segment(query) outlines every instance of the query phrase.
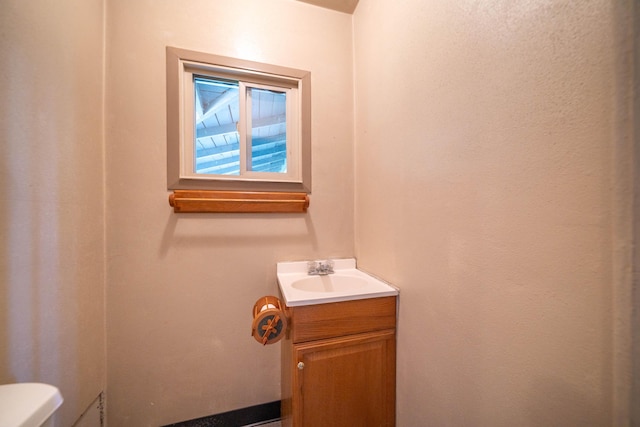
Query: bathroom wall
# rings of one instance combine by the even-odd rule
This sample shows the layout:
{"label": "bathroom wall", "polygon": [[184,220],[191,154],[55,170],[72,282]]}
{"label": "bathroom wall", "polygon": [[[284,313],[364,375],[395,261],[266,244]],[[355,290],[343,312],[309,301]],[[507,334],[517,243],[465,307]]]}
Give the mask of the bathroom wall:
{"label": "bathroom wall", "polygon": [[58,426],[71,426],[104,388],[105,380],[103,159],[103,0],[40,1],[2,0],[0,11],[0,190],[0,384],[18,382],[47,382],[59,387],[65,400],[57,418]]}
{"label": "bathroom wall", "polygon": [[[107,408],[110,426],[157,426],[281,399],[279,345],[262,347],[250,336],[252,306],[260,296],[277,293],[275,271],[276,261],[329,257],[353,257],[353,110],[351,16],[291,0],[195,0],[189,1],[113,0],[107,1],[107,264],[108,383]],[[249,214],[174,214],[169,206],[166,186],[165,49],[167,45],[302,69],[312,72],[313,191],[307,215]]]}
{"label": "bathroom wall", "polygon": [[401,287],[398,350],[398,426],[590,426],[623,425],[629,402],[612,393],[614,384],[629,384],[628,377],[613,378],[620,350],[628,351],[627,337],[614,345],[614,319],[630,314],[616,305],[629,296],[629,266],[624,259],[630,247],[629,211],[630,165],[624,157],[632,153],[627,106],[629,81],[629,22],[620,19],[632,3],[609,0],[571,1],[491,1],[360,0],[354,16],[356,172],[356,254],[361,266]]}

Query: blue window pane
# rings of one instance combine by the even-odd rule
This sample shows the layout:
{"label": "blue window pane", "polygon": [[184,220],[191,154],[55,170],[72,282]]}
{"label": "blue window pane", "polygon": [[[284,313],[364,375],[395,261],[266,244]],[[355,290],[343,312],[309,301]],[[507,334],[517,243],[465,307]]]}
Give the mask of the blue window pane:
{"label": "blue window pane", "polygon": [[237,126],[239,118],[239,86],[238,82],[212,78],[198,76],[194,78],[195,96],[195,125],[194,158],[195,172],[205,174],[239,175],[240,171],[239,138]]}
{"label": "blue window pane", "polygon": [[286,100],[286,93],[256,88],[248,88],[248,95],[251,99],[251,129],[250,158],[248,162],[247,169],[251,171],[264,172],[286,173],[287,169]]}

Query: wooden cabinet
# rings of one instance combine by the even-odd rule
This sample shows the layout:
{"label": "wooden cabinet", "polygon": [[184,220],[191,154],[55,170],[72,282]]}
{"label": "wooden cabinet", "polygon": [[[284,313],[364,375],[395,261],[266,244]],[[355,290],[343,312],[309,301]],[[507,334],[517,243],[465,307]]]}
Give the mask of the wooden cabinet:
{"label": "wooden cabinet", "polygon": [[395,400],[396,296],[352,301],[296,307],[286,307],[290,328],[282,346],[282,424],[286,427],[363,427],[380,426],[391,427],[395,425]]}

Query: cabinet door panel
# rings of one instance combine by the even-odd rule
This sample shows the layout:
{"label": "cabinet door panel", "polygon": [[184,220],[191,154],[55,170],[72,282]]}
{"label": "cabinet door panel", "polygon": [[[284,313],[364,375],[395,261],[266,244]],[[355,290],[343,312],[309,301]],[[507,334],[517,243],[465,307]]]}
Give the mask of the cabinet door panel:
{"label": "cabinet door panel", "polygon": [[307,427],[353,427],[394,426],[395,413],[395,331],[384,331],[320,341],[294,346],[295,363],[302,362],[305,367],[297,370],[294,388],[295,425]]}

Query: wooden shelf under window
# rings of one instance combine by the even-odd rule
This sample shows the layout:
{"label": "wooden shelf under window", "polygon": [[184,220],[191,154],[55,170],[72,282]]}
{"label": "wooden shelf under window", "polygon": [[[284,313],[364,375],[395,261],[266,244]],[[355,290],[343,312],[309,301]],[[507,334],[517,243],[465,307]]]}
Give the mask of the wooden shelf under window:
{"label": "wooden shelf under window", "polygon": [[174,209],[174,213],[306,213],[309,205],[309,198],[306,193],[274,192],[215,191],[195,190],[175,190],[169,197],[169,203]]}

